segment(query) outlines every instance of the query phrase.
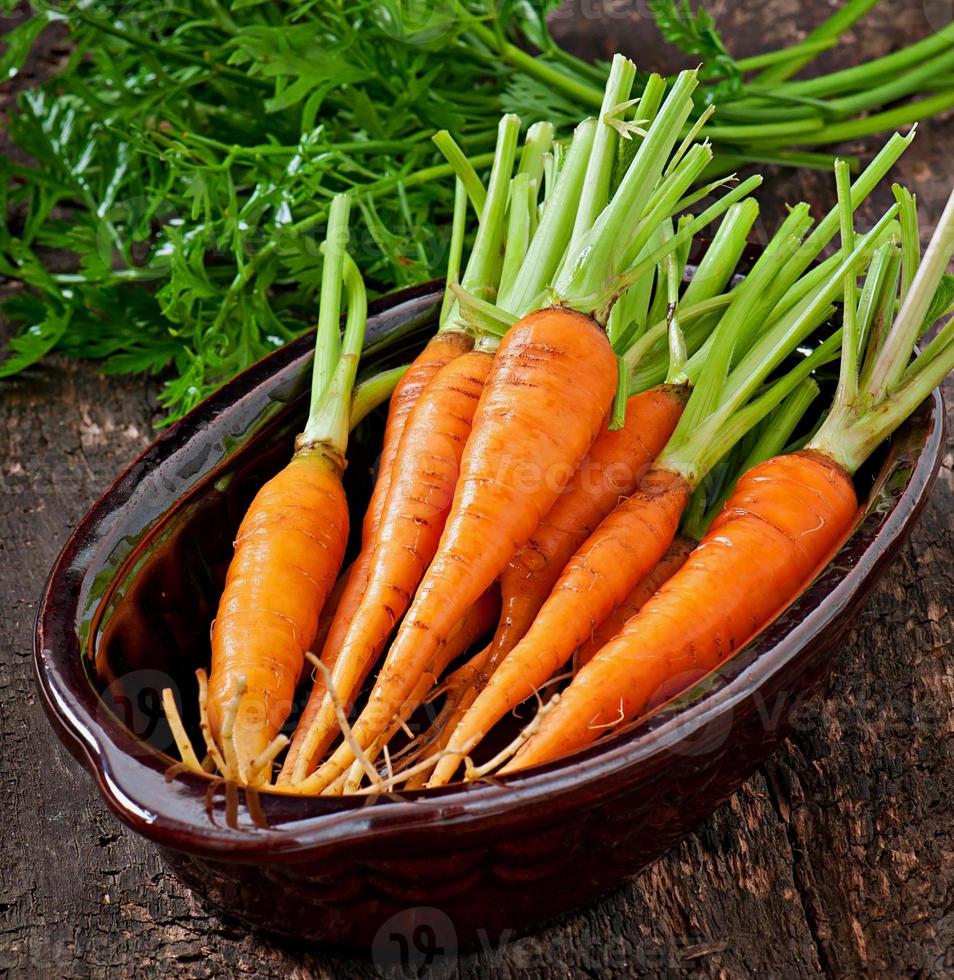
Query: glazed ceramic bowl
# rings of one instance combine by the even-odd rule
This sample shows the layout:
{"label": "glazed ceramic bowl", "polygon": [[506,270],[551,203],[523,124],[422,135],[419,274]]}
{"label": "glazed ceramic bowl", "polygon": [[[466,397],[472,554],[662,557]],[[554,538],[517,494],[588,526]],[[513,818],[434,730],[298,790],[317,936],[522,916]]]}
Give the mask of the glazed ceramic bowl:
{"label": "glazed ceramic bowl", "polygon": [[[589,902],[656,859],[734,792],[776,746],[798,704],[831,663],[833,652],[915,522],[936,474],[944,445],[942,404],[937,392],[925,402],[858,479],[863,510],[854,533],[810,588],[761,635],[711,675],[637,725],[560,762],[491,783],[381,798],[298,798],[245,792],[192,774],[170,775],[172,743],[158,707],[159,689],[171,683],[187,706],[195,703],[194,669],[209,662],[208,632],[238,522],[255,489],[284,463],[304,414],[311,341],[305,337],[263,360],[164,433],[116,482],[79,524],[53,569],[38,614],[35,667],[46,708],[58,735],[95,778],[108,805],[127,825],[159,846],[175,872],[210,902],[256,927],[310,941],[329,941],[356,947],[434,939],[463,944],[507,930],[520,930]],[[405,357],[434,315],[440,290],[433,284],[397,294],[373,306],[367,337],[381,363],[399,346]],[[357,431],[349,453],[348,488],[357,509],[366,500],[381,423],[380,412]]]}

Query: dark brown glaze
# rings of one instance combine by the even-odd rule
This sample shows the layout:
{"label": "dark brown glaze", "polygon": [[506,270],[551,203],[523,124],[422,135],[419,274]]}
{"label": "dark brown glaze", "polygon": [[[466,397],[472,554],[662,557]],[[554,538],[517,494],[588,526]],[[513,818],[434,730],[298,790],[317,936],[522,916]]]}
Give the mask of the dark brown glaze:
{"label": "dark brown glaze", "polygon": [[[857,529],[815,583],[752,643],[689,691],[628,730],[564,760],[493,783],[379,799],[253,796],[188,773],[168,780],[170,741],[156,711],[158,688],[172,682],[189,716],[196,694],[190,672],[208,659],[208,628],[231,549],[231,537],[256,487],[284,462],[303,413],[312,339],[305,337],[263,360],[164,433],[117,481],[78,526],[53,569],[38,614],[35,666],[47,713],[62,740],[95,777],[106,801],[124,822],[159,845],[176,873],[213,904],[263,929],[304,939],[366,948],[389,917],[422,906],[448,913],[463,944],[508,929],[522,929],[585,904],[653,861],[734,792],[781,740],[794,713],[828,667],[829,657],[911,529],[935,479],[945,439],[939,393],[926,400],[859,482],[865,506]],[[407,332],[431,318],[440,294],[433,284],[396,294],[372,307],[369,344],[388,338],[377,360],[400,361],[391,331]],[[368,496],[378,419],[372,417],[355,437],[347,479],[356,509]]]}

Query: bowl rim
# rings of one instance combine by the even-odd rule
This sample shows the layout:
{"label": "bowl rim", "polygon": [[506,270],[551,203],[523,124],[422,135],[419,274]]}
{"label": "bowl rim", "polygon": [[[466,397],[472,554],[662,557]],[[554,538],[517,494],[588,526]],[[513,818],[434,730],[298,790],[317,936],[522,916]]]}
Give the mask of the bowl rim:
{"label": "bowl rim", "polygon": [[[110,712],[96,709],[101,700],[90,684],[80,688],[63,672],[70,659],[82,656],[76,628],[82,581],[96,573],[91,565],[76,573],[77,557],[112,518],[117,498],[120,506],[133,478],[145,467],[157,467],[239,399],[307,356],[311,334],[305,334],[249,367],[164,431],[119,475],[76,525],[51,569],[37,610],[33,666],[45,709],[59,737],[93,775],[109,807],[129,826],[158,844],[193,853],[243,860],[309,854],[409,832],[472,828],[492,819],[496,827],[519,818],[526,808],[545,801],[549,808],[572,805],[571,796],[585,789],[590,793],[587,805],[618,792],[631,774],[702,733],[791,663],[842,616],[873,574],[885,565],[926,502],[945,449],[945,415],[941,390],[936,388],[911,418],[919,418],[925,437],[906,449],[897,447],[898,436],[913,426],[909,420],[894,437],[878,481],[907,461],[910,468],[888,511],[867,515],[808,588],[750,642],[679,697],[607,741],[595,743],[560,760],[489,782],[390,796],[369,805],[353,798],[298,797],[269,793],[257,795],[277,817],[266,827],[209,820],[209,780],[186,772],[169,784],[165,782],[170,757],[141,741]],[[369,317],[436,304],[442,286],[436,281],[393,292],[370,304]],[[145,776],[150,780],[149,801],[137,799]],[[65,632],[67,642],[54,647],[52,638]]]}

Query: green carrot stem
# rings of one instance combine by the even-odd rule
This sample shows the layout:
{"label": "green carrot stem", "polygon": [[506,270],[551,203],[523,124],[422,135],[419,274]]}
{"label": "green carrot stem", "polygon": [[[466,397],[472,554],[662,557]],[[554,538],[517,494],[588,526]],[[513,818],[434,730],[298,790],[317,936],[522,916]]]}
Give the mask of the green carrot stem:
{"label": "green carrot stem", "polygon": [[[650,321],[649,314],[655,276],[655,270],[639,279],[623,292],[611,311],[607,324],[607,333],[617,352],[624,352],[641,337]],[[662,237],[661,227],[656,229],[646,246],[640,260],[657,247]]]}
{"label": "green carrot stem", "polygon": [[497,145],[489,179],[482,218],[478,226],[473,247],[461,281],[464,288],[477,295],[491,299],[495,297],[501,267],[506,215],[510,181],[515,159],[520,122],[515,115],[504,115],[499,123]]}
{"label": "green carrot stem", "polygon": [[[894,241],[889,240],[882,243],[875,251],[864,282],[858,308],[858,351],[863,354],[871,343],[875,350],[880,347],[893,316],[900,278],[901,254]],[[859,384],[867,382],[863,372]]]}
{"label": "green carrot stem", "polygon": [[[879,79],[904,72],[911,66],[948,49],[954,39],[954,26],[948,25],[944,29],[913,44],[884,56],[852,67],[810,79],[785,83],[784,89],[787,93],[821,98],[872,85]],[[762,87],[772,87],[757,80],[749,84],[749,90],[757,93]]]}
{"label": "green carrot stem", "polygon": [[493,50],[497,51],[500,56],[525,73],[567,96],[581,106],[595,109],[599,107],[602,100],[602,91],[599,87],[587,84],[554,68],[542,59],[535,57],[509,42],[483,24],[474,22],[471,31]]}
{"label": "green carrot stem", "polygon": [[668,175],[673,171],[696,140],[702,130],[716,110],[715,105],[709,105],[693,123],[682,142],[673,155],[664,171],[664,175]]}
{"label": "green carrot stem", "polygon": [[[734,172],[723,177],[705,184],[681,198],[670,209],[669,216],[675,216],[684,212],[700,201],[708,197],[715,191],[725,186],[737,178]],[[708,164],[702,169],[703,174],[708,168]]]}
{"label": "green carrot stem", "polygon": [[686,155],[678,167],[661,181],[648,200],[643,218],[638,223],[623,251],[623,265],[631,265],[642,251],[651,234],[653,228],[677,210],[688,189],[698,177],[711,158],[712,151],[708,145],[696,144]]}
{"label": "green carrot stem", "polygon": [[749,198],[731,206],[728,210],[683,294],[681,303],[687,306],[697,303],[723,292],[734,272],[747,244],[748,236],[759,213],[759,205],[755,199]]}
{"label": "green carrot stem", "polygon": [[[850,266],[844,277],[842,318],[843,328],[843,340],[836,400],[852,401],[857,395],[858,361],[860,356],[857,302],[857,271]],[[850,180],[847,167],[840,159],[835,165],[837,198],[840,214],[840,228],[842,252],[847,253],[853,251],[855,244],[855,235],[851,205]]]}
{"label": "green carrot stem", "polygon": [[884,106],[934,87],[936,80],[954,67],[954,50],[948,50],[907,71],[903,74],[886,82],[828,102],[828,110],[837,118],[846,118],[879,106]]}
{"label": "green carrot stem", "polygon": [[539,121],[529,126],[521,153],[518,168],[518,173],[526,173],[531,182],[535,181],[539,187],[543,179],[545,155],[552,149],[555,130],[554,124],[546,121]]}
{"label": "green carrot stem", "polygon": [[659,263],[672,249],[680,247],[683,243],[709,224],[762,183],[762,177],[755,175],[738,185],[708,208],[685,224],[668,242],[663,244],[629,269],[610,280],[601,293],[594,297],[590,301],[598,319],[602,321],[608,316],[613,304],[621,293]]}
{"label": "green carrot stem", "polygon": [[486,190],[471,162],[447,130],[441,130],[433,135],[432,140],[438,147],[457,177],[466,190],[477,219],[481,218],[486,197]]}
{"label": "green carrot stem", "polygon": [[816,146],[837,143],[848,142],[919,121],[939,114],[954,106],[954,90],[948,90],[878,113],[871,114],[859,119],[828,125],[812,134],[811,143]]}
{"label": "green carrot stem", "polygon": [[792,259],[810,222],[807,205],[801,204],[793,207],[738,288],[733,291],[733,300],[716,329],[693,359],[688,371],[696,380],[696,386],[675,431],[681,437],[693,429],[716,408],[719,403],[733,358],[747,348],[742,338],[751,338],[755,329],[761,328],[775,304],[775,296],[780,278],[791,264]]}
{"label": "green carrot stem", "polygon": [[664,262],[668,302],[667,318],[669,323],[668,331],[670,364],[666,380],[667,384],[682,385],[689,381],[686,371],[687,353],[686,344],[677,313],[680,286],[682,277],[682,268],[676,252],[672,252]]}
{"label": "green carrot stem", "polygon": [[865,262],[879,239],[880,231],[890,222],[897,210],[896,203],[885,213],[868,233],[857,240],[854,248],[842,261],[828,282],[822,286],[764,333],[752,346],[727,378],[719,412],[725,414],[740,406],[795,346],[799,343],[816,327],[827,308],[842,291],[846,275],[857,274],[858,266]]}
{"label": "green carrot stem", "polygon": [[356,385],[352,396],[349,426],[351,431],[375,409],[388,400],[399,382],[410,366],[408,363],[380,372]]}
{"label": "green carrot stem", "polygon": [[439,318],[439,329],[443,328],[447,320],[454,301],[454,295],[449,284],[458,282],[466,228],[466,218],[468,202],[468,195],[463,181],[458,177],[455,181],[455,196],[446,277],[446,283]]}
{"label": "green carrot stem", "polygon": [[626,409],[629,394],[628,385],[628,372],[622,358],[617,356],[617,363],[618,381],[613,403],[609,427],[610,431],[617,431],[622,428],[625,423]]}
{"label": "green carrot stem", "polygon": [[636,74],[635,64],[618,53],[613,59],[608,80],[605,88],[591,150],[583,181],[570,240],[566,250],[568,254],[576,254],[583,236],[591,227],[609,199],[610,183],[615,158],[618,136],[616,128],[611,124],[610,117],[614,110],[628,99]]}
{"label": "green carrot stem", "polygon": [[[329,447],[341,457],[345,455],[348,440],[353,389],[364,339],[367,316],[367,297],[361,274],[353,260],[345,253],[343,257],[343,271],[344,285],[347,296],[347,314],[340,355],[330,380],[317,405],[313,403],[304,430],[297,443],[299,448],[320,443]],[[329,237],[328,251],[332,250]]]}
{"label": "green carrot stem", "polygon": [[498,305],[517,315],[522,315],[531,310],[534,303],[550,281],[563,256],[573,230],[573,219],[580,196],[588,160],[596,130],[594,119],[586,119],[577,126],[566,157],[551,194],[548,190],[546,204],[535,234],[519,271],[511,288],[498,297]]}
{"label": "green carrot stem", "polygon": [[[626,363],[631,373],[644,366],[644,362],[649,353],[666,338],[668,330],[668,318],[662,318],[651,325],[629,346],[620,345]],[[733,293],[726,293],[711,297],[688,306],[683,298],[679,307],[680,321],[684,328],[694,322],[705,319],[712,314],[721,312],[732,302]],[[643,382],[637,384],[635,374],[631,379],[631,390],[638,391],[649,386]]]}
{"label": "green carrot stem", "polygon": [[817,142],[815,134],[823,130],[824,122],[817,118],[786,120],[775,123],[760,122],[751,124],[725,125],[710,126],[708,133],[709,138],[718,143],[742,144],[771,143],[782,140],[794,143],[808,142],[813,144]]}
{"label": "green carrot stem", "polygon": [[519,172],[511,179],[509,210],[503,262],[500,277],[498,295],[507,296],[513,287],[529,246],[531,230],[530,179],[527,172]]}
{"label": "green carrot stem", "polygon": [[901,300],[908,294],[920,261],[920,236],[915,196],[910,191],[898,184],[892,184],[893,194],[900,207],[902,281]]}
{"label": "green carrot stem", "polygon": [[339,356],[339,328],[344,260],[348,238],[348,225],[351,203],[350,197],[346,195],[336,195],[330,206],[324,246],[324,251],[319,303],[319,309],[312,377],[309,422],[318,409],[319,404],[329,384]]}
{"label": "green carrot stem", "polygon": [[841,344],[841,331],[838,330],[765,392],[725,417],[721,412],[712,415],[700,426],[692,445],[670,443],[657,459],[655,465],[681,474],[694,489],[705,476],[754,426],[758,424],[819,367],[832,359]]}
{"label": "green carrot stem", "polygon": [[869,382],[862,394],[868,405],[877,406],[886,399],[889,389],[901,379],[915,343],[920,335],[936,289],[946,270],[954,249],[954,193],[952,193],[891,330],[876,355]]}
{"label": "green carrot stem", "polygon": [[478,335],[476,345],[481,349],[494,350],[498,341],[519,318],[505,310],[497,304],[482,299],[455,282],[451,287],[456,299],[455,316]]}
{"label": "green carrot stem", "polygon": [[553,286],[553,292],[564,305],[587,307],[591,297],[603,291],[608,280],[621,270],[620,261],[624,245],[629,243],[633,222],[641,217],[682,128],[692,109],[692,93],[697,84],[697,72],[681,72],[649,128],[610,202],[581,241],[577,256],[569,257]]}
{"label": "green carrot stem", "polygon": [[[811,41],[807,39],[794,46],[736,60],[736,65],[743,74],[761,70],[776,65],[798,60],[806,56],[812,57],[835,46],[837,42],[837,38],[823,38]],[[796,71],[802,67],[806,62],[802,62]]]}
{"label": "green carrot stem", "polygon": [[754,442],[719,492],[705,501],[705,507],[687,517],[683,524],[682,533],[696,540],[701,540],[731,495],[740,477],[753,467],[781,453],[810,406],[819,395],[819,387],[813,379],[807,379],[799,384],[765,420],[759,428]]}
{"label": "green carrot stem", "polygon": [[[949,321],[925,351],[905,370],[906,364],[954,252],[954,196],[952,192],[909,291],[892,326],[878,349],[870,341],[862,376],[870,380],[861,386],[858,398],[852,403],[844,402],[832,411],[809,444],[810,448],[823,452],[853,473],[885,438],[918,406],[954,367],[954,328]],[[888,378],[899,378],[898,383],[889,386]],[[867,371],[869,361],[875,366]]]}

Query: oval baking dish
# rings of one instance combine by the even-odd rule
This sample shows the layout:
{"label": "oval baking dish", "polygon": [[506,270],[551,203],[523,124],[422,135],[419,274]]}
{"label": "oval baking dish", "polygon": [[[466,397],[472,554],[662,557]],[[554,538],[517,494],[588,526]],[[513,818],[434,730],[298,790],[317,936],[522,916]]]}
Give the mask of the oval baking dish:
{"label": "oval baking dish", "polygon": [[[158,711],[159,689],[172,682],[186,703],[195,703],[194,668],[208,662],[208,631],[238,522],[255,489],[282,465],[304,413],[312,337],[304,337],[259,362],[169,429],[116,481],[76,528],[53,569],[38,614],[34,665],[48,714],[61,739],[94,776],[107,803],[126,824],[161,847],[172,869],[209,901],[254,926],[301,939],[367,948],[385,922],[412,924],[435,914],[449,917],[461,945],[509,929],[520,929],[583,905],[654,860],[734,792],[782,739],[792,712],[829,665],[833,651],[909,532],[936,476],[944,445],[942,404],[935,391],[858,478],[863,510],[854,533],[809,589],[754,641],[690,690],[638,724],[563,761],[489,783],[381,798],[306,798],[250,793],[190,774],[170,775],[172,741]],[[432,284],[394,294],[374,304],[368,326],[369,362],[398,363],[433,317],[441,290]],[[355,431],[347,487],[357,506],[367,497],[381,419],[378,412]]]}

